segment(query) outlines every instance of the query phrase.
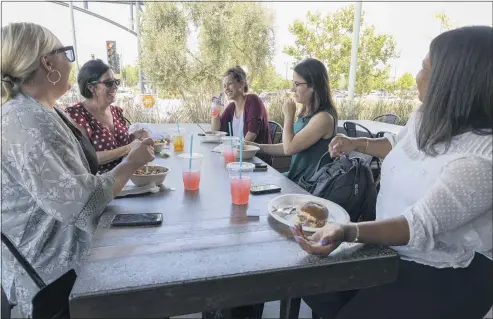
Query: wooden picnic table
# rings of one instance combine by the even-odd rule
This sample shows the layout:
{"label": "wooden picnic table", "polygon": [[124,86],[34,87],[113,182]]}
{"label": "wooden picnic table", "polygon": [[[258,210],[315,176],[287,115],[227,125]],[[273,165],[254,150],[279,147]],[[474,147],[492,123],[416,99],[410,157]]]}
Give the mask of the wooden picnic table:
{"label": "wooden picnic table", "polygon": [[[284,300],[311,294],[355,289],[385,284],[396,280],[398,255],[391,249],[373,245],[349,244],[326,257],[310,256],[303,251],[293,239],[289,228],[268,216],[267,204],[270,199],[283,194],[307,194],[304,190],[270,167],[267,172],[255,172],[252,178],[254,185],[271,183],[282,187],[281,193],[250,197],[248,207],[231,205],[229,179],[221,155],[211,151],[216,144],[201,143],[197,134],[201,130],[195,125],[184,125],[187,131],[194,133],[194,151],[204,153],[199,192],[184,192],[178,157],[172,152],[170,159],[156,158],[155,162],[170,167],[170,172],[164,183],[167,187],[176,189],[156,193],[115,199],[107,206],[94,237],[92,250],[79,273],[70,298],[71,318],[161,318],[276,300]],[[163,224],[159,227],[116,229],[108,226],[116,213],[149,213],[158,212],[163,214]],[[152,129],[167,130],[170,125],[152,125]],[[247,210],[258,212],[260,217],[246,217]]]}

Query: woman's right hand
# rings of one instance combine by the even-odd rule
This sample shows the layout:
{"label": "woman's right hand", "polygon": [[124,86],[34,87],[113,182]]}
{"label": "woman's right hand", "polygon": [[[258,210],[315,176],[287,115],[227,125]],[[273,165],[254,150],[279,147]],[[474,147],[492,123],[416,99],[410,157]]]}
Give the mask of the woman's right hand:
{"label": "woman's right hand", "polygon": [[142,141],[138,140],[131,143],[132,147],[126,159],[129,163],[135,164],[136,168],[139,168],[150,162],[155,159],[154,146],[154,142],[152,138],[147,138]]}
{"label": "woman's right hand", "polygon": [[332,158],[333,157],[339,157],[344,154],[347,153],[353,152],[356,148],[357,146],[355,142],[355,139],[351,138],[348,137],[343,134],[337,134],[332,140],[330,144],[329,145],[329,152]]}

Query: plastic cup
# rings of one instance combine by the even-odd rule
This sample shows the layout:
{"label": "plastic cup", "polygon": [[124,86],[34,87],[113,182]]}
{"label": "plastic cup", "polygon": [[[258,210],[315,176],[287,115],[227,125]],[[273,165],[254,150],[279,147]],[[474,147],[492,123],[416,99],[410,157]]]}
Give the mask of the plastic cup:
{"label": "plastic cup", "polygon": [[219,106],[213,106],[211,109],[211,117],[213,118],[217,118],[219,115],[221,107]]}
{"label": "plastic cup", "polygon": [[222,137],[221,139],[223,147],[222,153],[224,158],[224,161],[225,165],[236,161],[238,149],[237,151],[237,145],[239,145],[239,138],[237,137]]}
{"label": "plastic cup", "polygon": [[185,146],[185,142],[186,130],[183,128],[178,129],[174,129],[172,132],[172,138],[174,150],[176,152],[181,152],[184,150]]}
{"label": "plastic cup", "polygon": [[194,191],[199,189],[200,181],[200,175],[202,160],[204,155],[200,153],[183,153],[177,156],[181,159],[182,174],[184,189],[187,190]]}
{"label": "plastic cup", "polygon": [[[232,203],[236,205],[244,205],[248,204],[251,185],[252,184],[251,177],[251,173],[253,172],[255,165],[250,163],[243,162],[241,166],[239,162],[228,163],[227,168],[229,173]],[[241,177],[239,176],[241,171]]]}

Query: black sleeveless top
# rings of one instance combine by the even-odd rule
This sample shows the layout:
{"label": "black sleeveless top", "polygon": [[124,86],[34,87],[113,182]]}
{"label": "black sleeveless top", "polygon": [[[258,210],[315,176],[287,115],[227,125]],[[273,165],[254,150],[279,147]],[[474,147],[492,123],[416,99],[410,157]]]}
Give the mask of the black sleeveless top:
{"label": "black sleeveless top", "polygon": [[54,109],[60,117],[67,125],[70,129],[81,146],[90,168],[91,173],[95,175],[97,174],[99,165],[95,149],[90,140],[83,135],[80,131],[66,116],[63,111],[62,111],[57,108]]}

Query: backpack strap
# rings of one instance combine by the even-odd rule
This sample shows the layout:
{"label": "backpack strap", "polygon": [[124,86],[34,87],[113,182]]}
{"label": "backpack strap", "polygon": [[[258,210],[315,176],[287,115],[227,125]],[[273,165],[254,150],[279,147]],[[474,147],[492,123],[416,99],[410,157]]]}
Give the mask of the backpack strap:
{"label": "backpack strap", "polygon": [[39,275],[29,262],[19,251],[7,236],[1,231],[1,240],[13,255],[27,273],[31,278],[39,289],[43,289],[46,285],[42,278]]}

